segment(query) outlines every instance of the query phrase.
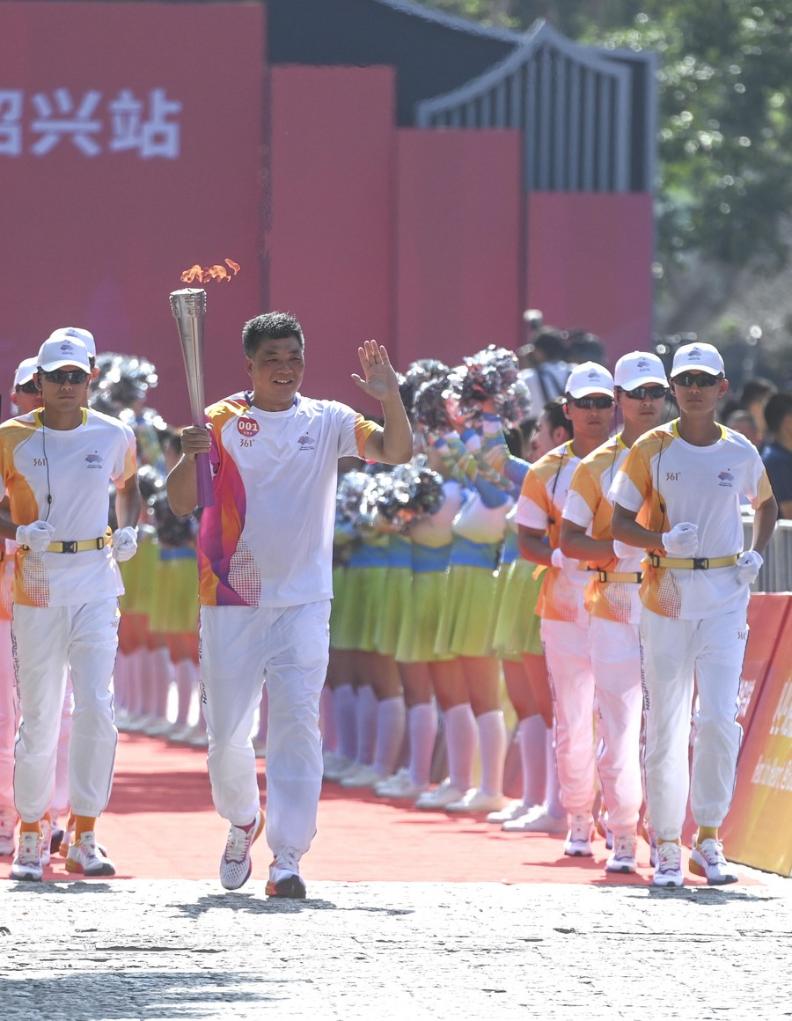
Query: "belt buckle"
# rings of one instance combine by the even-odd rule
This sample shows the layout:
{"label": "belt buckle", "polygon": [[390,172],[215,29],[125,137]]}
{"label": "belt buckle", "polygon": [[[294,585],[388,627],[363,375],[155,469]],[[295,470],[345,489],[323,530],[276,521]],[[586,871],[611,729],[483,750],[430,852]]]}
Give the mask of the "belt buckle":
{"label": "belt buckle", "polygon": [[608,579],[607,578],[607,571],[603,569],[597,569],[598,579],[601,583],[606,583]]}
{"label": "belt buckle", "polygon": [[78,542],[74,540],[69,541],[63,541],[61,545],[62,545],[62,553],[69,553],[73,554],[78,552]]}
{"label": "belt buckle", "polygon": [[651,566],[657,568],[660,566],[660,557],[658,554],[650,553],[648,558]]}
{"label": "belt buckle", "polygon": [[693,570],[705,570],[709,568],[709,558],[696,558],[692,558],[693,562]]}

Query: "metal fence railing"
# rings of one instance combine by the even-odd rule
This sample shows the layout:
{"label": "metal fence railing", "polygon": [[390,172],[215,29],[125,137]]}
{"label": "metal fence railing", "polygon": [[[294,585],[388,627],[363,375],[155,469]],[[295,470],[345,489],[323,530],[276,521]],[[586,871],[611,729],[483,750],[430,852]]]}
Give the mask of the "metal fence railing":
{"label": "metal fence railing", "polygon": [[[752,590],[758,592],[792,592],[792,520],[781,520],[777,524],[773,537],[764,554],[764,564]],[[745,536],[745,549],[750,547],[752,528],[752,516],[746,513],[743,520]]]}

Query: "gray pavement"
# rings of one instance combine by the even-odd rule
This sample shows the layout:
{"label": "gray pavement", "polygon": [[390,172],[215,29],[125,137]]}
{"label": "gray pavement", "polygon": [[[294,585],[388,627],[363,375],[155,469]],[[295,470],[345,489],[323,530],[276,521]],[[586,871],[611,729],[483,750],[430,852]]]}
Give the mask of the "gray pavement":
{"label": "gray pavement", "polygon": [[131,881],[1,885],[0,891],[0,1018],[4,1021],[32,1021],[52,1017],[78,1021],[237,1018],[391,1019],[497,1018],[590,1019],[721,1018],[770,1019],[792,1017],[792,882],[769,877],[765,885],[656,891],[643,887],[610,886],[388,883],[371,884],[311,883],[306,902],[267,901],[259,881],[232,895],[210,882]]}

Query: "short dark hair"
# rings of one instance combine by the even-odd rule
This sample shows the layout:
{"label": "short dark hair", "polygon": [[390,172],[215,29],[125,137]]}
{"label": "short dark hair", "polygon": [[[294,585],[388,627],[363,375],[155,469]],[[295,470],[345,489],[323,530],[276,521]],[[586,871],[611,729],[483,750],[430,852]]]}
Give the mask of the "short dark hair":
{"label": "short dark hair", "polygon": [[257,316],[244,323],[242,334],[243,349],[247,357],[252,357],[262,342],[272,339],[284,339],[293,336],[297,339],[301,350],[304,350],[305,342],[302,328],[298,320],[293,314],[286,312],[268,312]]}
{"label": "short dark hair", "polygon": [[740,398],[740,404],[744,407],[756,400],[771,396],[779,391],[772,381],[762,377],[754,377],[744,382]]}
{"label": "short dark hair", "polygon": [[764,416],[769,431],[773,433],[777,432],[786,416],[792,412],[792,393],[786,392],[782,392],[772,395],[764,408]]}
{"label": "short dark hair", "polygon": [[564,409],[566,401],[564,397],[559,397],[545,404],[543,410],[547,417],[551,430],[561,428],[565,430],[571,439],[574,432],[572,421],[566,415]]}
{"label": "short dark hair", "polygon": [[533,345],[535,349],[541,351],[548,361],[557,361],[564,360],[566,353],[566,338],[562,332],[551,328],[544,328],[533,341]]}

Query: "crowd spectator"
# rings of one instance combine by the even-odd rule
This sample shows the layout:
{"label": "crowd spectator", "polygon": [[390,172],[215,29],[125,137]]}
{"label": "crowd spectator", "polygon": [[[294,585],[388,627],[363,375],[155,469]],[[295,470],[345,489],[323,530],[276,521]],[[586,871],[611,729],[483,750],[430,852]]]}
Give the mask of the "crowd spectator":
{"label": "crowd spectator", "polygon": [[774,494],[779,505],[779,517],[792,518],[792,393],[788,392],[774,393],[768,400],[764,409],[764,415],[769,436],[769,441],[764,448],[762,456]]}

